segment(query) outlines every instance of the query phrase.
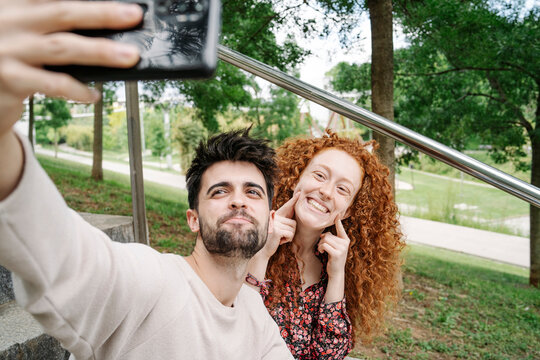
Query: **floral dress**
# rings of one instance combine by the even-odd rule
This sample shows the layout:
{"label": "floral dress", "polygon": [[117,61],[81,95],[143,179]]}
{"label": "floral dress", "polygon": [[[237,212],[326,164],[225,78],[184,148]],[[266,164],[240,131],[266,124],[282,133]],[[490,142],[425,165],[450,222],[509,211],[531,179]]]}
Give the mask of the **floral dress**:
{"label": "floral dress", "polygon": [[[302,291],[298,288],[297,291],[301,291],[299,295],[298,306],[287,307],[282,303],[278,303],[274,308],[269,308],[269,300],[265,299],[265,303],[271,315],[278,325],[282,336],[285,340],[293,356],[298,360],[309,360],[330,359],[335,360],[344,359],[351,349],[352,344],[351,333],[351,323],[346,310],[346,300],[327,304],[323,303],[328,280],[326,271],[327,255],[315,252],[323,264],[321,280]],[[286,299],[289,304],[293,303],[293,287],[286,282]],[[265,298],[262,291],[261,295]]]}

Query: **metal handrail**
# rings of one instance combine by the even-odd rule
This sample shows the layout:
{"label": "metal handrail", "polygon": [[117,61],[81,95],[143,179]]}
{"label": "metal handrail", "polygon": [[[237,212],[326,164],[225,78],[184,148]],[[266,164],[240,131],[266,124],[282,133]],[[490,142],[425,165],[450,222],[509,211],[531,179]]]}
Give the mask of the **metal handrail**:
{"label": "metal handrail", "polygon": [[407,145],[417,149],[422,152],[447,164],[528,202],[533,205],[540,208],[540,189],[530,184],[483,163],[440,143],[347,101],[256,60],[223,46],[218,45],[218,55],[220,59],[275,84],[304,98],[312,101]]}

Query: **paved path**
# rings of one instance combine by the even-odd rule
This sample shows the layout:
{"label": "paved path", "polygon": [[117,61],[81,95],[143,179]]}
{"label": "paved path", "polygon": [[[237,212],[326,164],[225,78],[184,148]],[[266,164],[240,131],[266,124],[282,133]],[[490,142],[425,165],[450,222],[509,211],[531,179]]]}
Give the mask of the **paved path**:
{"label": "paved path", "polygon": [[[168,172],[156,170],[148,167],[144,167],[143,174],[145,181],[155,182],[173,187],[177,187],[185,189],[185,176]],[[108,170],[128,175],[130,174],[130,169],[129,164],[125,164],[111,161],[104,160],[102,165],[104,170]],[[58,158],[72,161],[92,166],[92,157],[78,155],[73,153],[58,152]],[[54,156],[54,150],[45,149],[36,147],[36,151],[38,154],[42,154],[50,156]]]}
{"label": "paved path", "polygon": [[401,216],[402,230],[406,237],[407,243],[415,243],[438,247],[469,254],[519,266],[526,267],[530,267],[530,254],[529,249],[530,243],[528,238],[514,236],[433,221],[409,217]]}
{"label": "paved path", "polygon": [[[406,237],[407,242],[422,244],[474,255],[524,267],[530,267],[529,238],[508,235],[421,219],[401,216],[402,230]],[[145,166],[143,174],[146,181],[154,182],[178,188],[185,188],[185,177],[177,174],[151,169]],[[130,174],[129,165],[108,161],[102,161],[104,169],[126,174]],[[57,157],[90,165],[93,160],[89,157],[60,152]],[[38,153],[54,156],[54,151],[37,148]]]}

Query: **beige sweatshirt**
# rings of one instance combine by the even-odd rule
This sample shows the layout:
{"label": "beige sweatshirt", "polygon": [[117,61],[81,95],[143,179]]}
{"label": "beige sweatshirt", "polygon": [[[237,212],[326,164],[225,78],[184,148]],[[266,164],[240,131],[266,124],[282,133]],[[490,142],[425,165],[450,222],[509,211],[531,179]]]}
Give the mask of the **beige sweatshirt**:
{"label": "beige sweatshirt", "polygon": [[113,243],[105,234],[90,225],[66,205],[54,185],[33,156],[28,142],[24,138],[25,163],[23,175],[17,187],[11,195],[0,203],[0,264],[13,272],[14,286],[17,302],[34,316],[47,333],[57,338],[76,359],[199,359],[203,360],[292,359],[276,325],[268,313],[258,293],[244,285],[239,292],[233,307],[226,307],[220,303],[182,257],[170,254],[161,254],[144,245]]}

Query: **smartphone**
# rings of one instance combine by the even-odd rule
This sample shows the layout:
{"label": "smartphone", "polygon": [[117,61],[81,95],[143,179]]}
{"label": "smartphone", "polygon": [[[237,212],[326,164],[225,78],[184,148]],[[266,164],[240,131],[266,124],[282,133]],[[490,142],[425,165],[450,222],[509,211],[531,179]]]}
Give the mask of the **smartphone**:
{"label": "smartphone", "polygon": [[94,37],[104,37],[135,45],[140,49],[140,60],[133,68],[123,69],[94,66],[69,65],[65,66],[46,66],[50,70],[67,73],[83,82],[100,81],[147,80],[209,78],[214,74],[217,64],[217,49],[218,39],[221,23],[221,7],[220,0],[114,0],[121,2],[136,3],[142,7],[144,14],[142,22],[134,28],[120,31],[106,30],[87,30],[74,32],[80,35]]}

